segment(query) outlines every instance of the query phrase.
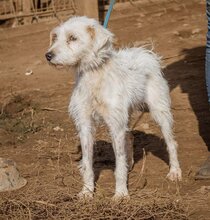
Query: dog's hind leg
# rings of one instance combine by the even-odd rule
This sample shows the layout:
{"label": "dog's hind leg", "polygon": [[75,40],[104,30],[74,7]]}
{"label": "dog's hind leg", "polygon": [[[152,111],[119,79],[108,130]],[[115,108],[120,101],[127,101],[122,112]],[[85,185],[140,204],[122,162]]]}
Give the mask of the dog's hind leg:
{"label": "dog's hind leg", "polygon": [[171,181],[181,180],[181,171],[177,155],[177,144],[174,138],[173,133],[173,119],[170,108],[170,99],[168,86],[166,80],[160,75],[154,79],[150,79],[147,86],[146,95],[146,101],[148,105],[151,114],[153,118],[159,125],[163,134],[167,147],[167,148],[169,155],[169,160],[170,170],[167,176]]}
{"label": "dog's hind leg", "polygon": [[127,127],[127,113],[123,114],[122,108],[118,110],[114,110],[112,114],[109,114],[108,118],[105,119],[110,131],[112,139],[112,143],[115,155],[116,162],[115,173],[116,185],[115,190],[115,194],[113,198],[115,200],[122,199],[120,198],[128,197],[127,180],[128,172],[127,157],[126,142],[127,144],[126,136],[128,128]]}

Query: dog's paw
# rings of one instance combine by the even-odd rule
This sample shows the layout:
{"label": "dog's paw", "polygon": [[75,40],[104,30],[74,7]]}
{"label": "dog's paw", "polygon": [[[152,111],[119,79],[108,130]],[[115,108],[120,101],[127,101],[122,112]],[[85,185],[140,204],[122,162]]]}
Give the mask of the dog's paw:
{"label": "dog's paw", "polygon": [[172,181],[181,181],[182,179],[182,172],[180,168],[171,168],[168,174],[167,173],[167,178]]}
{"label": "dog's paw", "polygon": [[82,191],[78,193],[78,198],[80,199],[89,200],[93,199],[93,192],[86,190],[82,190]]}
{"label": "dog's paw", "polygon": [[130,199],[130,197],[127,191],[125,194],[125,192],[119,193],[120,192],[116,192],[114,196],[112,198],[113,203],[114,202],[118,202],[126,200],[126,201]]}

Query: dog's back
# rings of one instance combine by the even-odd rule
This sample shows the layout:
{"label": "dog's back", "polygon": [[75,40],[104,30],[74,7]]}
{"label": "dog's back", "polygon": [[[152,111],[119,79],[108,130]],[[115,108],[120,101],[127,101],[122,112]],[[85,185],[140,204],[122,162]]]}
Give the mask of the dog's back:
{"label": "dog's back", "polygon": [[[115,68],[110,74],[116,74],[118,78],[119,82],[118,83],[124,84],[125,89],[128,90],[127,93],[132,102],[133,105],[139,104],[143,102],[149,103],[148,97],[149,93],[154,93],[153,96],[157,96],[155,100],[158,100],[158,96],[163,99],[167,99],[168,104],[170,105],[169,91],[167,82],[164,78],[161,70],[160,57],[156,55],[153,51],[141,47],[139,48],[128,48],[117,51],[114,60],[113,60]],[[152,92],[152,87],[156,91]]]}

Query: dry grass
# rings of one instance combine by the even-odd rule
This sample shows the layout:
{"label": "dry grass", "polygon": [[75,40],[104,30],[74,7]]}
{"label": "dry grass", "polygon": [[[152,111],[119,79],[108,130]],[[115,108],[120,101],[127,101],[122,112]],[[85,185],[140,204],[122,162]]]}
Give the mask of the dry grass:
{"label": "dry grass", "polygon": [[2,196],[0,200],[0,219],[31,219],[35,220],[42,219],[82,219],[142,219],[146,220],[164,219],[183,220],[188,219],[189,215],[186,204],[171,195],[160,196],[162,195],[156,192],[152,193],[144,190],[132,197],[131,201],[122,201],[118,203],[114,203],[109,198],[103,197],[100,195],[96,195],[94,199],[90,201],[84,201],[78,200],[76,196],[71,195],[68,190],[53,191],[49,198],[44,198],[45,196],[31,194],[25,195],[21,194]]}
{"label": "dry grass", "polygon": [[[26,144],[29,136],[33,147],[29,149],[22,144],[20,155],[22,164],[26,164],[25,168],[21,170],[28,181],[28,185],[22,189],[14,192],[5,193],[1,193],[0,200],[0,220],[11,219],[23,220],[68,219],[74,220],[81,219],[131,219],[154,220],[184,220],[189,219],[190,213],[188,204],[192,203],[192,199],[180,197],[178,185],[175,193],[166,194],[167,189],[161,190],[150,190],[146,187],[144,174],[144,170],[147,165],[145,151],[143,154],[142,167],[138,175],[134,175],[133,179],[130,178],[129,185],[131,197],[130,201],[123,201],[116,203],[112,202],[111,197],[114,191],[113,187],[97,185],[96,192],[93,200],[85,201],[78,200],[76,194],[80,191],[82,184],[77,167],[78,163],[74,157],[78,157],[79,153],[74,153],[69,150],[69,143],[75,146],[75,137],[68,137],[66,132],[53,132],[53,127],[57,125],[56,119],[51,124],[43,123],[41,119],[47,116],[45,111],[53,111],[53,117],[61,113],[54,109],[48,108],[43,110],[35,105],[24,96],[14,96],[2,106],[2,111],[0,117],[2,128],[6,129],[10,134],[14,133],[17,137],[26,135]],[[24,155],[29,153],[34,154],[33,162],[27,163]],[[104,149],[110,147],[108,142],[104,142],[97,148]],[[42,126],[42,132],[33,128]],[[101,165],[100,161],[96,161],[99,167]],[[108,161],[111,165],[112,168],[113,161]],[[10,153],[14,151],[9,147]],[[73,130],[69,133],[73,134]]]}

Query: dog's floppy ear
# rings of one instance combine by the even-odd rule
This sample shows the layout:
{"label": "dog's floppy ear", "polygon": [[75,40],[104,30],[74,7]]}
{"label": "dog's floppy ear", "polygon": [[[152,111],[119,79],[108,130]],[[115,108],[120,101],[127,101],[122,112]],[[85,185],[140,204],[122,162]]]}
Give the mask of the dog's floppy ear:
{"label": "dog's floppy ear", "polygon": [[59,30],[58,32],[59,27],[57,27],[53,29],[50,33],[50,46],[52,46],[53,42],[54,44],[56,40],[57,42],[58,36]]}
{"label": "dog's floppy ear", "polygon": [[53,31],[51,32],[50,33],[50,45],[51,47],[53,43],[57,40],[57,36],[55,32]]}
{"label": "dog's floppy ear", "polygon": [[92,26],[88,26],[87,29],[87,31],[90,36],[92,40],[96,40],[95,39],[96,32],[94,27]]}
{"label": "dog's floppy ear", "polygon": [[96,52],[96,53],[101,51],[101,50],[105,51],[106,50],[112,49],[113,38],[114,36],[110,31],[104,28],[100,25],[98,24],[91,28],[94,28],[94,35],[95,39],[94,52]]}

